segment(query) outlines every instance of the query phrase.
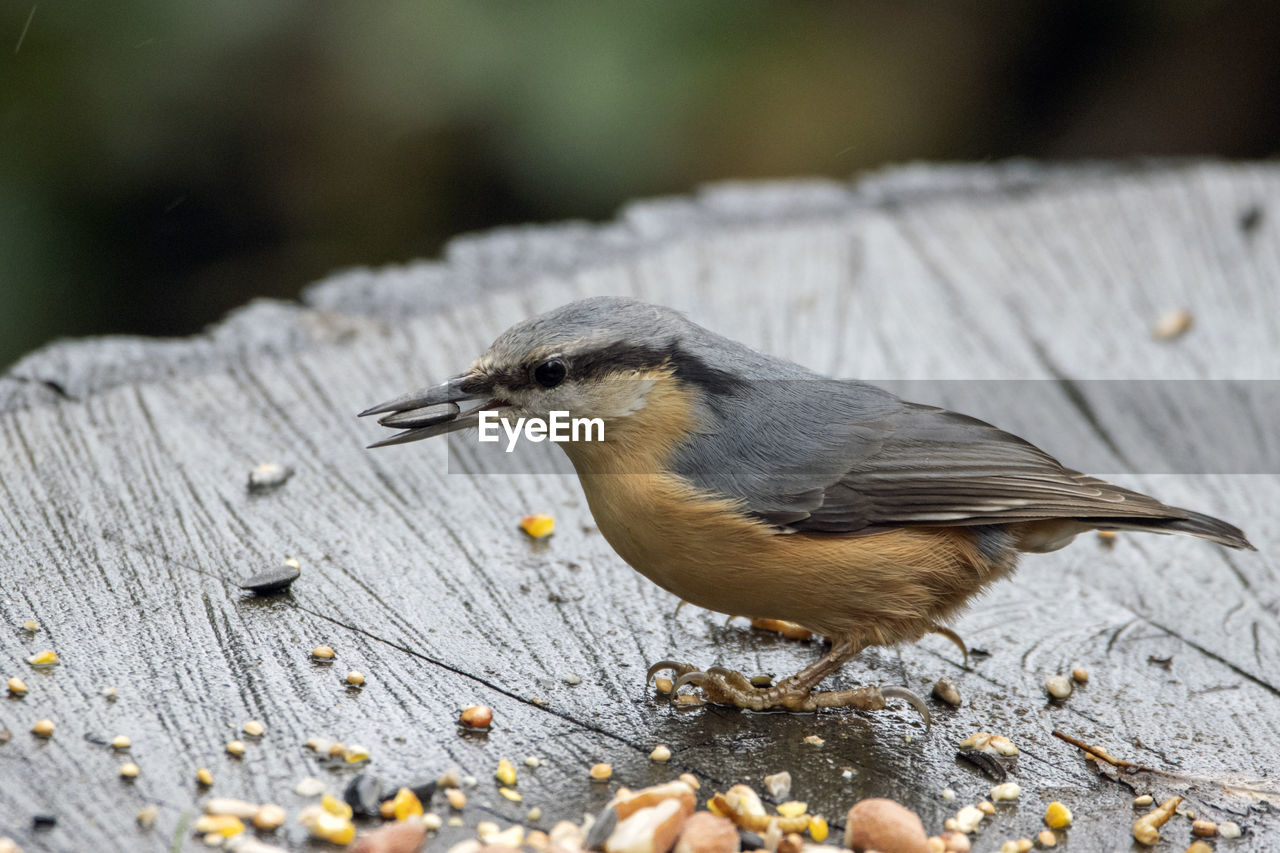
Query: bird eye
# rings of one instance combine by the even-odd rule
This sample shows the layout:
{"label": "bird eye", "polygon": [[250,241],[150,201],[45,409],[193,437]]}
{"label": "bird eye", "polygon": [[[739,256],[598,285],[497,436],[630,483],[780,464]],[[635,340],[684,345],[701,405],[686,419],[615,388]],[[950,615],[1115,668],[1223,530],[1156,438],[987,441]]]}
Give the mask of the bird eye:
{"label": "bird eye", "polygon": [[560,384],[564,379],[567,373],[567,368],[563,360],[559,358],[552,358],[538,365],[533,372],[535,380],[545,388],[552,388]]}

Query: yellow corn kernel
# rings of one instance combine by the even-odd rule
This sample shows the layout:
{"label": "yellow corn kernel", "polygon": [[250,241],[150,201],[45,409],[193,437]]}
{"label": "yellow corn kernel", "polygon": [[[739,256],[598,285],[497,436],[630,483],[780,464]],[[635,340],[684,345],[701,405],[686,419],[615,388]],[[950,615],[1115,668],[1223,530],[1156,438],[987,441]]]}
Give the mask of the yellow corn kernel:
{"label": "yellow corn kernel", "polygon": [[400,788],[393,800],[393,814],[396,820],[404,820],[411,816],[419,816],[423,814],[424,810],[420,800],[414,792],[407,788]]}
{"label": "yellow corn kernel", "polygon": [[510,787],[514,787],[517,783],[517,775],[514,767],[508,760],[504,759],[499,762],[496,772],[495,777],[503,786]]}
{"label": "yellow corn kernel", "polygon": [[612,768],[610,764],[606,763],[598,763],[591,767],[589,773],[592,779],[598,781],[606,781],[612,776]]}
{"label": "yellow corn kernel", "polygon": [[50,720],[46,718],[38,721],[34,724],[31,731],[37,736],[47,738],[52,736],[56,725]]}
{"label": "yellow corn kernel", "polygon": [[226,751],[233,756],[242,756],[245,752],[245,744],[239,740],[231,740],[226,747]]}
{"label": "yellow corn kernel", "polygon": [[59,658],[55,651],[49,650],[44,650],[27,658],[27,662],[33,666],[49,666],[59,663]]}
{"label": "yellow corn kernel", "polygon": [[521,802],[523,798],[520,793],[512,789],[504,787],[499,787],[499,793],[505,798],[513,802]]}
{"label": "yellow corn kernel", "polygon": [[826,819],[820,816],[811,816],[809,820],[808,827],[809,833],[814,842],[821,843],[828,837],[829,829]]}
{"label": "yellow corn kernel", "polygon": [[125,778],[136,778],[140,772],[140,768],[136,763],[130,762],[126,762],[120,766],[119,771],[120,775]]}
{"label": "yellow corn kernel", "polygon": [[28,687],[19,677],[10,677],[7,682],[8,691],[15,696],[24,696],[28,691]]}
{"label": "yellow corn kernel", "polygon": [[346,819],[350,819],[353,815],[352,807],[346,803],[329,794],[325,794],[321,800],[321,806],[324,811],[329,814]]}
{"label": "yellow corn kernel", "polygon": [[446,798],[450,806],[456,810],[460,810],[464,808],[466,804],[466,796],[459,788],[448,788],[446,791]]}
{"label": "yellow corn kernel", "polygon": [[317,816],[311,830],[312,834],[322,839],[341,845],[346,845],[354,839],[355,833],[355,826],[349,819],[325,812]]}
{"label": "yellow corn kernel", "polygon": [[530,537],[540,539],[550,535],[554,529],[554,520],[551,516],[543,514],[536,514],[523,517],[519,525]]}
{"label": "yellow corn kernel", "polygon": [[777,808],[778,813],[786,817],[796,817],[805,813],[807,809],[807,803],[799,801],[789,801],[779,804]]}
{"label": "yellow corn kernel", "polygon": [[1047,808],[1044,817],[1044,822],[1050,827],[1056,829],[1062,828],[1070,825],[1073,818],[1071,811],[1059,801],[1052,801]]}
{"label": "yellow corn kernel", "polygon": [[420,800],[412,790],[402,787],[397,792],[393,800],[393,814],[396,820],[404,821],[411,816],[421,816],[424,811]]}
{"label": "yellow corn kernel", "polygon": [[259,720],[249,720],[244,723],[243,730],[246,735],[253,737],[261,737],[265,731],[264,725]]}
{"label": "yellow corn kernel", "polygon": [[244,823],[237,817],[230,815],[204,815],[197,819],[194,825],[194,830],[201,835],[216,834],[228,838],[241,834],[245,831]]}
{"label": "yellow corn kernel", "polygon": [[118,750],[123,750],[131,748],[131,739],[126,735],[117,735],[112,739],[111,744],[112,748]]}
{"label": "yellow corn kernel", "polygon": [[342,753],[344,761],[348,763],[358,763],[370,759],[370,753],[367,748],[359,745],[353,745],[347,748]]}
{"label": "yellow corn kernel", "polygon": [[207,768],[198,768],[196,772],[196,779],[199,785],[206,787],[212,786],[214,780],[210,770]]}

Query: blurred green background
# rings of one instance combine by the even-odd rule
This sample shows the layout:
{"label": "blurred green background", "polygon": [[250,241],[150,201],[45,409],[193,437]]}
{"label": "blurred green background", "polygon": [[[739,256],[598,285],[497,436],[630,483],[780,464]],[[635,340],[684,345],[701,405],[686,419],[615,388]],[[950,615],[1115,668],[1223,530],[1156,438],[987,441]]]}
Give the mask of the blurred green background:
{"label": "blurred green background", "polygon": [[1102,158],[1154,155],[1271,156],[1280,146],[1280,4],[1178,0],[1079,2],[658,2],[379,2],[134,0],[130,3],[7,0],[0,5],[0,368],[53,337],[118,332],[178,335],[198,330],[255,295],[287,296],[337,268],[433,256],[451,235],[495,225],[572,218],[607,219],[628,199],[683,191],[716,179],[818,175],[847,177],[860,170],[913,159]]}

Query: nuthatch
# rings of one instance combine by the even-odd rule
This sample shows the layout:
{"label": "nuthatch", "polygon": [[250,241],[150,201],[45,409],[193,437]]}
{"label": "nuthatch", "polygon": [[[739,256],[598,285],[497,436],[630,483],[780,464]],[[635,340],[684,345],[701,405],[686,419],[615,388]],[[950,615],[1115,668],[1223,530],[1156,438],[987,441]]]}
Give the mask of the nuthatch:
{"label": "nuthatch", "polygon": [[866,646],[915,641],[941,626],[978,592],[1013,570],[1020,553],[1060,549],[1082,531],[1124,529],[1187,534],[1234,548],[1252,549],[1241,530],[1223,521],[1069,470],[1032,444],[969,416],[906,401],[865,382],[830,379],[707,331],[669,309],[622,298],[584,299],[517,324],[501,335],[465,372],[446,382],[370,408],[360,415],[386,414],[379,422],[404,431],[374,446],[418,440],[478,425],[480,411],[497,410],[503,418],[546,417],[554,410],[604,420],[603,440],[564,443],[601,533],[628,564],[681,599],[725,614],[792,621],[824,635],[833,643],[823,658],[771,687],[756,688],[740,672],[661,661],[649,670],[671,669],[710,701],[752,709],[883,708],[886,696],[908,699],[928,719],[924,704],[911,691],[886,686],[817,693],[818,684]]}

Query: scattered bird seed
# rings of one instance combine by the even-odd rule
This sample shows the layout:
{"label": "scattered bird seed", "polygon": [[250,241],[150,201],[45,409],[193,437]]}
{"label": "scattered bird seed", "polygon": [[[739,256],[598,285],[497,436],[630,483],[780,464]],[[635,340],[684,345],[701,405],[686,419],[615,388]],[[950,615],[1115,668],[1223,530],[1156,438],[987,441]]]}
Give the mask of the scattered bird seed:
{"label": "scattered bird seed", "polygon": [[959,744],[960,748],[1005,756],[1015,756],[1019,754],[1018,748],[1006,737],[1002,735],[995,735],[985,732],[977,732],[967,738]]}
{"label": "scattered bird seed", "polygon": [[1198,837],[1213,837],[1218,834],[1219,828],[1215,822],[1206,820],[1194,820],[1191,829],[1192,834]]}
{"label": "scattered bird seed", "polygon": [[597,763],[590,768],[589,774],[592,779],[598,781],[606,781],[612,777],[612,768],[610,764],[606,763]]}
{"label": "scattered bird seed", "polygon": [[1083,684],[1088,682],[1089,678],[1089,674],[1086,669],[1077,667],[1072,672],[1072,678],[1075,682]]}
{"label": "scattered bird seed", "polygon": [[286,812],[281,806],[273,804],[264,804],[257,810],[252,819],[253,824],[257,829],[265,831],[273,831],[283,825],[286,820]]}
{"label": "scattered bird seed", "polygon": [[996,802],[1017,800],[1020,796],[1021,792],[1021,788],[1017,783],[1011,782],[1006,782],[992,787],[990,790],[991,799]]}
{"label": "scattered bird seed", "polygon": [[360,687],[365,684],[365,676],[357,670],[350,670],[346,676],[345,681],[348,685],[353,686]]}
{"label": "scattered bird seed", "polygon": [[696,791],[700,790],[701,784],[692,773],[681,773],[678,779],[688,785],[692,790]]}
{"label": "scattered bird seed", "polygon": [[227,797],[215,797],[208,800],[203,806],[205,815],[224,816],[233,816],[242,820],[251,818],[257,813],[259,805],[245,800]]}
{"label": "scattered bird seed", "polygon": [[659,693],[666,694],[670,694],[673,690],[673,682],[669,677],[660,676],[655,679],[655,688]]}
{"label": "scattered bird seed", "polygon": [[359,745],[353,745],[346,748],[342,753],[343,760],[347,763],[353,764],[369,760],[371,756],[369,751],[366,747]]}
{"label": "scattered bird seed", "polygon": [[308,798],[318,796],[324,793],[326,786],[323,781],[315,777],[305,777],[297,783],[294,790],[297,795]]}
{"label": "scattered bird seed", "polygon": [[563,681],[570,686],[576,686],[581,684],[583,679],[577,673],[568,673],[563,677]]}
{"label": "scattered bird seed", "polygon": [[26,620],[23,624],[23,629],[31,633],[35,633],[41,630],[41,627],[37,621],[33,620]]}
{"label": "scattered bird seed", "polygon": [[1197,839],[1190,844],[1183,853],[1213,853],[1213,847],[1212,847],[1204,841]]}
{"label": "scattered bird seed", "polygon": [[935,698],[948,704],[954,707],[960,706],[962,702],[962,697],[958,688],[952,680],[946,677],[942,677],[937,680],[932,689],[931,695]]}
{"label": "scattered bird seed", "polygon": [[493,714],[491,707],[480,705],[466,707],[461,713],[460,722],[465,726],[477,729],[484,729],[491,726]]}
{"label": "scattered bird seed", "polygon": [[538,807],[533,807],[528,810],[526,814],[526,819],[528,822],[535,823],[541,820],[542,816],[542,810]]}
{"label": "scattered bird seed", "polygon": [[274,594],[288,589],[301,575],[300,567],[296,560],[265,570],[240,582],[239,587],[256,595],[263,596]]}
{"label": "scattered bird seed", "polygon": [[957,830],[966,834],[972,834],[978,827],[985,816],[983,812],[975,806],[965,806],[958,811],[954,818],[955,826]]}
{"label": "scattered bird seed", "polygon": [[284,484],[294,473],[293,469],[277,462],[265,462],[257,465],[249,472],[248,487],[251,492],[262,492],[274,489]]}
{"label": "scattered bird seed", "polygon": [[466,804],[466,796],[460,789],[454,788],[448,788],[445,792],[446,798],[450,806],[456,810],[462,810]]}
{"label": "scattered bird seed", "polygon": [[784,817],[797,817],[807,812],[807,803],[799,801],[788,801],[780,804],[776,807],[777,812]]}
{"label": "scattered bird seed", "polygon": [[401,787],[397,791],[392,801],[392,815],[398,821],[404,821],[411,817],[423,815],[424,810],[420,800],[411,790],[405,787]]}
{"label": "scattered bird seed", "polygon": [[158,807],[154,805],[146,805],[136,813],[136,820],[138,824],[144,828],[149,828],[154,825],[158,816]]}
{"label": "scattered bird seed", "polygon": [[200,786],[207,787],[211,787],[213,784],[213,777],[211,771],[207,768],[197,768],[196,775],[197,782]]}
{"label": "scattered bird seed", "polygon": [[1053,831],[1047,829],[1041,831],[1037,836],[1037,841],[1042,847],[1049,848],[1055,847],[1057,843],[1057,837]]}
{"label": "scattered bird seed", "polygon": [[1221,837],[1225,839],[1230,839],[1239,838],[1242,833],[1241,827],[1236,822],[1226,821],[1218,825],[1218,832]]}
{"label": "scattered bird seed", "polygon": [[1134,798],[1133,803],[1134,806],[1147,806],[1152,804],[1154,800],[1151,794],[1146,794]]}
{"label": "scattered bird seed", "polygon": [[55,665],[60,662],[59,657],[56,652],[49,650],[45,650],[31,656],[26,659],[29,664],[36,667],[46,667]]}
{"label": "scattered bird seed", "polygon": [[769,688],[773,686],[773,676],[766,674],[760,674],[749,677],[749,683],[754,687],[764,689]]}
{"label": "scattered bird seed", "polygon": [[500,787],[499,790],[500,795],[513,802],[521,802],[523,798],[520,793],[512,789],[505,787]]}
{"label": "scattered bird seed", "polygon": [[803,739],[804,743],[819,747],[823,746],[825,743],[824,739],[816,735],[810,735]]}
{"label": "scattered bird seed", "polygon": [[955,801],[957,797],[956,792],[950,788],[945,788],[941,793],[942,798],[944,801],[951,802]]}
{"label": "scattered bird seed", "polygon": [[0,728],[0,746],[1,746],[9,742],[12,738],[12,731],[7,728]]}
{"label": "scattered bird seed", "polygon": [[334,659],[335,655],[335,651],[332,647],[325,645],[321,645],[312,649],[311,654],[312,658],[318,661],[330,661]]}
{"label": "scattered bird seed", "polygon": [[101,692],[102,697],[110,702],[114,702],[119,697],[115,687],[106,687]]}
{"label": "scattered bird seed", "polygon": [[1165,801],[1156,809],[1141,817],[1134,823],[1132,831],[1135,839],[1140,843],[1146,845],[1154,845],[1159,839],[1159,829],[1171,818],[1181,801],[1182,797],[1174,797]]}
{"label": "scattered bird seed", "polygon": [[554,520],[551,516],[543,514],[536,514],[523,517],[520,523],[521,529],[533,539],[542,539],[552,534],[554,530]]}
{"label": "scattered bird seed", "polygon": [[672,754],[670,749],[665,745],[660,744],[653,749],[650,755],[651,760],[656,762],[663,763],[669,760]]}
{"label": "scattered bird seed", "polygon": [[425,828],[430,831],[437,831],[443,826],[443,821],[437,814],[428,812],[423,815],[422,822]]}
{"label": "scattered bird seed", "polygon": [[464,821],[461,817],[457,816],[452,816],[446,822],[449,827],[460,827],[464,826]]}
{"label": "scattered bird seed", "polygon": [[136,763],[130,762],[126,762],[120,766],[119,771],[120,775],[127,779],[132,779],[137,777],[140,772],[140,768]]}
{"label": "scattered bird seed", "polygon": [[243,741],[237,740],[231,740],[226,746],[226,752],[237,757],[243,756],[245,752],[245,745]]}
{"label": "scattered bird seed", "polygon": [[244,733],[251,737],[261,737],[265,731],[264,725],[259,720],[249,720],[244,723],[243,728]]}
{"label": "scattered bird seed", "polygon": [[46,738],[51,737],[55,728],[55,724],[49,719],[45,718],[38,721],[34,724],[31,731],[35,736]]}
{"label": "scattered bird seed", "polygon": [[27,694],[28,688],[21,678],[16,677],[12,677],[7,680],[7,685],[9,693],[14,696],[23,696]]}
{"label": "scattered bird seed", "polygon": [[111,747],[116,750],[128,750],[131,746],[131,739],[126,735],[121,734],[114,737],[110,743]]}
{"label": "scattered bird seed", "polygon": [[992,802],[985,800],[977,803],[977,808],[985,815],[989,816],[995,814],[995,808]]}
{"label": "scattered bird seed", "polygon": [[1172,341],[1182,336],[1191,328],[1193,321],[1193,315],[1188,309],[1180,308],[1165,313],[1157,321],[1152,331],[1152,338],[1158,341]]}
{"label": "scattered bird seed", "polygon": [[1067,827],[1072,823],[1073,817],[1072,812],[1065,805],[1058,801],[1052,801],[1047,808],[1043,819],[1046,825],[1054,829],[1059,829]]}
{"label": "scattered bird seed", "polygon": [[1046,678],[1045,683],[1045,688],[1051,696],[1057,699],[1064,699],[1071,695],[1072,689],[1072,683],[1067,677],[1060,674],[1055,674]]}
{"label": "scattered bird seed", "polygon": [[517,774],[514,766],[506,759],[500,760],[494,775],[497,780],[504,786],[509,787],[514,787],[517,783]]}
{"label": "scattered bird seed", "polygon": [[523,760],[526,766],[532,768],[536,768],[540,766],[541,762],[537,757],[532,755],[527,757]]}

